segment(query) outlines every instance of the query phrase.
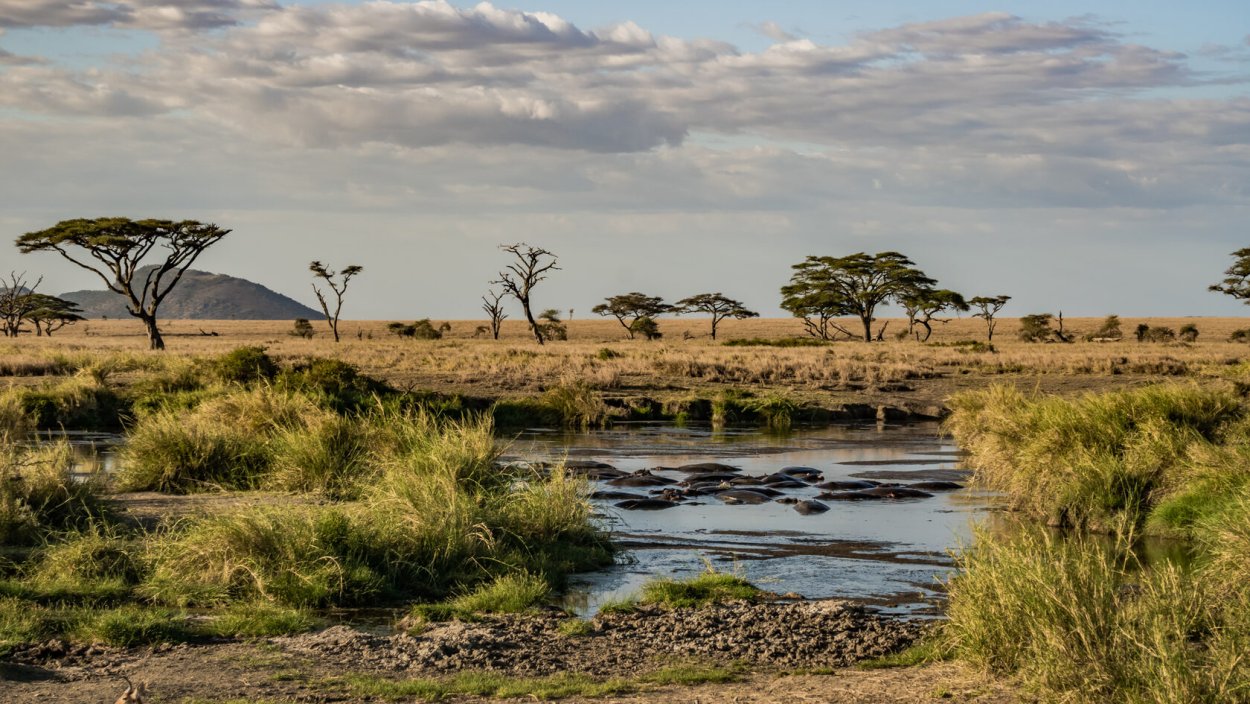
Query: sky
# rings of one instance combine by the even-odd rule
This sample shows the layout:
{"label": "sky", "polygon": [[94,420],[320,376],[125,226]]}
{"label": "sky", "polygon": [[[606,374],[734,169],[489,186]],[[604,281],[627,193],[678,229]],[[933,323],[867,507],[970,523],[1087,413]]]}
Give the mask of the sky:
{"label": "sky", "polygon": [[[605,297],[634,290],[671,299],[720,291],[767,316],[781,316],[779,289],[804,256],[900,250],[941,285],[969,295],[1011,295],[1007,315],[1063,311],[1065,315],[1248,315],[1245,306],[1207,290],[1250,239],[1250,7],[1244,0],[988,2],[975,0],[861,1],[531,0],[480,4],[398,0],[0,0],[0,236],[11,239],[68,218],[118,215],[211,221],[234,231],[200,258],[195,268],[241,276],[312,304],[308,261],[365,267],[346,297],[345,318],[401,320],[480,317],[480,297],[508,260],[498,245],[523,241],[556,252],[562,267],[535,291],[535,305],[586,314]],[[0,241],[0,270],[43,275],[45,293],[100,287],[91,276],[52,254],[23,255]]]}

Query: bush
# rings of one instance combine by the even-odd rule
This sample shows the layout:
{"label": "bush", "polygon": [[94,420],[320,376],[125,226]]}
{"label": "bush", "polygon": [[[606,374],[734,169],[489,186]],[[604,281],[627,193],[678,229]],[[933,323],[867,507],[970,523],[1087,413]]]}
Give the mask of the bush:
{"label": "bush", "polygon": [[1051,339],[1055,331],[1050,327],[1050,323],[1054,316],[1048,313],[1026,315],[1020,319],[1021,330],[1018,335],[1023,342],[1044,342]]}
{"label": "bush", "polygon": [[1108,315],[1100,328],[1086,337],[1087,340],[1122,340],[1123,334],[1121,327],[1121,322],[1118,315]]}
{"label": "bush", "polygon": [[552,590],[544,578],[522,571],[500,576],[451,601],[450,605],[454,610],[471,614],[480,612],[501,613],[517,613],[529,610],[547,600]]}
{"label": "bush", "polygon": [[652,579],[643,585],[641,602],[648,604],[660,604],[675,608],[696,607],[727,601],[758,599],[763,592],[743,578],[710,570],[704,574],[685,580],[678,580],[662,578]]}
{"label": "bush", "polygon": [[629,327],[630,332],[636,335],[642,335],[645,339],[650,340],[660,339],[663,335],[659,330],[658,324],[653,318],[644,316],[633,321]]}
{"label": "bush", "polygon": [[1179,335],[1180,340],[1182,341],[1191,343],[1196,341],[1199,335],[1199,332],[1195,324],[1190,323],[1184,325],[1180,328]]}
{"label": "bush", "polygon": [[299,337],[306,339],[312,339],[315,334],[313,326],[309,320],[304,318],[298,318],[294,320],[293,327],[290,333],[292,336]]}
{"label": "bush", "polygon": [[1231,342],[1250,343],[1250,329],[1239,329],[1234,331],[1230,334],[1229,341]]}
{"label": "bush", "polygon": [[252,384],[258,381],[274,379],[279,371],[279,366],[266,352],[266,348],[259,346],[244,346],[236,349],[216,359],[211,366],[217,378],[226,383]]}

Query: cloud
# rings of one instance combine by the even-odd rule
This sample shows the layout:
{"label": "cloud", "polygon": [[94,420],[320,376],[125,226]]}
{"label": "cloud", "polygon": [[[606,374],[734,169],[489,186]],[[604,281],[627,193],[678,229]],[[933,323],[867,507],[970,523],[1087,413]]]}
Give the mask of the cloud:
{"label": "cloud", "polygon": [[258,11],[268,11],[280,9],[275,0],[0,0],[0,27],[18,28],[88,26],[111,26],[155,30],[204,30],[236,25],[242,14]]}
{"label": "cloud", "polygon": [[751,25],[749,27],[761,35],[779,42],[788,42],[797,39],[797,35],[791,33],[785,30],[777,23],[773,21],[766,21]]}

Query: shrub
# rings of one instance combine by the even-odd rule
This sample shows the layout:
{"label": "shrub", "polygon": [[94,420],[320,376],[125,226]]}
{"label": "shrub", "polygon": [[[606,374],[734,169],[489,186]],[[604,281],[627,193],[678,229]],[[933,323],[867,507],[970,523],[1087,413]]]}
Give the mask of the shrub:
{"label": "shrub", "polygon": [[300,337],[306,339],[312,339],[315,334],[313,326],[309,320],[305,318],[298,318],[294,320],[293,328],[290,332],[291,336]]}
{"label": "shrub", "polygon": [[1102,326],[1097,330],[1086,337],[1087,340],[1122,340],[1123,334],[1121,327],[1121,322],[1118,315],[1108,315],[1104,320]]}
{"label": "shrub", "polygon": [[1199,335],[1199,332],[1195,324],[1190,323],[1182,326],[1179,332],[1179,339],[1182,341],[1191,343],[1196,341]]}
{"label": "shrub", "polygon": [[1250,342],[1250,329],[1239,329],[1231,332],[1229,339],[1230,342],[1240,342],[1245,343]]}
{"label": "shrub", "polygon": [[1021,330],[1018,335],[1023,342],[1044,342],[1051,339],[1055,331],[1050,327],[1050,323],[1054,316],[1048,313],[1026,315],[1020,319]]}
{"label": "shrub", "polygon": [[630,332],[637,335],[642,335],[645,339],[650,340],[660,339],[663,335],[659,330],[658,324],[652,317],[643,316],[633,321],[629,327]]}
{"label": "shrub", "polygon": [[228,383],[250,384],[258,381],[274,379],[279,371],[278,365],[266,352],[266,348],[259,346],[244,346],[225,354],[213,361],[212,368],[216,376],[222,381]]}

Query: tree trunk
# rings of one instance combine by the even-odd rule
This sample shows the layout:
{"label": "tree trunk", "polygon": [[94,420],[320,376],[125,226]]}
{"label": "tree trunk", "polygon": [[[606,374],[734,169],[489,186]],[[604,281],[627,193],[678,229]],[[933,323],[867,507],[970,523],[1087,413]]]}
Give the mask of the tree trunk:
{"label": "tree trunk", "polygon": [[149,340],[151,350],[165,350],[165,344],[158,328],[155,316],[149,315],[140,316],[145,326]]}
{"label": "tree trunk", "polygon": [[864,329],[864,338],[865,342],[872,342],[873,338],[871,326],[872,320],[871,316],[861,316]]}
{"label": "tree trunk", "polygon": [[930,337],[932,333],[932,327],[928,321],[919,321],[925,330],[925,334],[921,340],[921,342],[926,342]]}
{"label": "tree trunk", "polygon": [[531,327],[532,332],[538,344],[543,346],[544,340],[540,329],[532,314],[528,298],[521,301],[524,313],[528,322]]}
{"label": "tree trunk", "polygon": [[717,327],[718,321],[713,317],[711,329],[711,338],[714,342],[717,338]]}

